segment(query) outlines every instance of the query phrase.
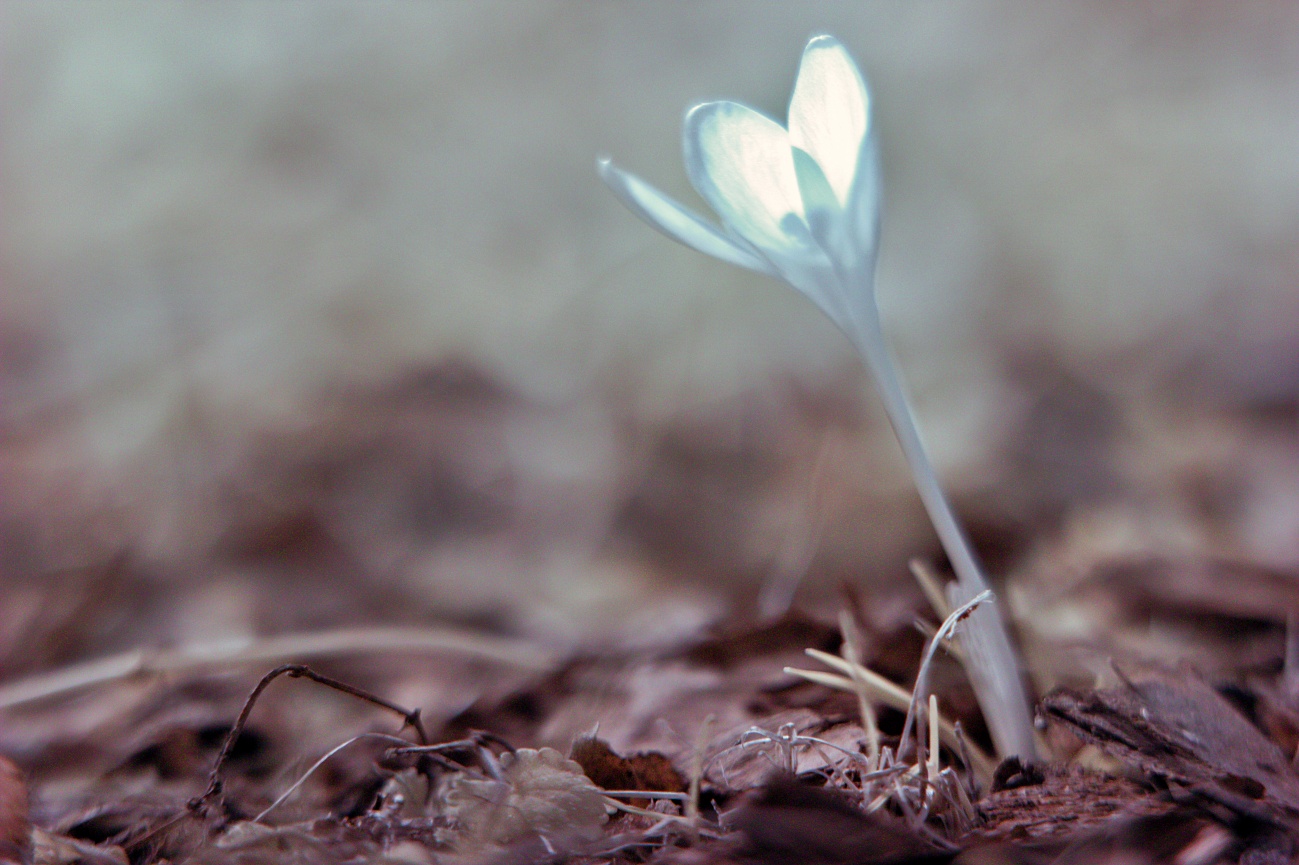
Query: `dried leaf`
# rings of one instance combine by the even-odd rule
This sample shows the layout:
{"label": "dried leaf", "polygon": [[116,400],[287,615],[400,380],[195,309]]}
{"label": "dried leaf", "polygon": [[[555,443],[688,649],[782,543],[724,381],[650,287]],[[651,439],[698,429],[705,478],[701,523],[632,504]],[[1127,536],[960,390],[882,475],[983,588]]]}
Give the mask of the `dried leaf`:
{"label": "dried leaf", "polygon": [[462,839],[499,844],[508,844],[532,834],[592,835],[598,832],[606,818],[602,791],[584,774],[580,765],[551,748],[523,749],[501,757],[502,779],[498,781],[458,775],[451,779],[443,795],[443,812],[461,831]]}
{"label": "dried leaf", "polygon": [[585,737],[574,742],[571,754],[572,759],[579,763],[587,776],[604,790],[627,790],[669,792],[685,792],[686,784],[668,758],[659,752],[649,752],[634,754],[629,757],[617,755],[604,740],[593,737]]}
{"label": "dried leaf", "polygon": [[1299,829],[1299,778],[1283,753],[1216,691],[1188,668],[1173,672],[1150,669],[1124,674],[1127,687],[1080,694],[1063,689],[1047,696],[1042,705],[1048,716],[1069,725],[1079,736],[1131,768],[1186,789],[1189,795],[1221,804],[1241,815]]}

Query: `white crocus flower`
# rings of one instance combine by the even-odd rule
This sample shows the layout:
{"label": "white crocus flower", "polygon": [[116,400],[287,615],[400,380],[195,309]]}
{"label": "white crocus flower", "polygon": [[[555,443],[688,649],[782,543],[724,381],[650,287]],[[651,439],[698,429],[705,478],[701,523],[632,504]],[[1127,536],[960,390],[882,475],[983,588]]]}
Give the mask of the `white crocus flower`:
{"label": "white crocus flower", "polygon": [[[852,341],[876,380],[889,417],[916,480],[919,493],[958,576],[950,592],[956,606],[987,590],[987,583],[940,488],[883,339],[874,290],[880,206],[877,146],[869,114],[869,94],[860,72],[842,45],[829,35],[813,38],[805,49],[789,106],[787,127],[745,106],[728,101],[697,104],[686,115],[683,139],[685,163],[691,183],[719,216],[720,224],[710,222],[603,158],[598,164],[601,177],[628,208],[669,237],[713,257],[781,279],[811,299]],[[1031,720],[1016,658],[999,617],[989,604],[975,611],[962,638],[976,692],[1000,755],[1035,755]]]}
{"label": "white crocus flower", "polygon": [[866,87],[856,67],[838,41],[824,35],[813,40],[806,49],[790,105],[788,129],[748,107],[732,102],[703,103],[688,111],[684,133],[685,164],[692,184],[722,219],[717,227],[606,160],[600,162],[601,176],[628,207],[670,237],[714,257],[785,280],[809,297],[855,342],[862,320],[875,317],[875,304],[871,293],[878,233],[878,173],[874,138],[870,134]]}

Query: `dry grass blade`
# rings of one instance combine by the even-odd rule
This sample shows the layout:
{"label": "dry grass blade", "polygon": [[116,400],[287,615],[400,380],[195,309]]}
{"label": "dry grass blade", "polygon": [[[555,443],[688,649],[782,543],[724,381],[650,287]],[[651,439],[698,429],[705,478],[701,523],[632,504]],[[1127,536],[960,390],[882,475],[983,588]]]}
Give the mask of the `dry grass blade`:
{"label": "dry grass blade", "polygon": [[[956,626],[972,614],[976,608],[993,597],[991,590],[985,590],[955,609],[944,621],[929,643],[923,655],[916,679],[916,684],[907,708],[907,715],[899,743],[899,758],[905,753],[910,738],[910,734],[921,712],[922,702],[928,697],[928,680],[933,661],[939,646],[954,633]],[[918,749],[924,747],[923,740],[917,740]]]}
{"label": "dry grass blade", "polygon": [[[940,740],[955,752],[966,756],[971,767],[979,779],[986,782],[991,779],[996,764],[994,759],[978,747],[965,740],[951,720],[939,719]],[[838,674],[790,667],[785,667],[784,672],[823,686],[851,693],[860,693],[860,683],[852,678]],[[872,678],[872,687],[881,682],[887,684],[887,689],[882,688],[872,691],[880,702],[902,711],[906,710],[912,700],[909,692],[866,668],[862,667],[863,671]],[[846,670],[846,662],[836,656],[813,649],[806,649],[808,655],[835,667]]]}
{"label": "dry grass blade", "polygon": [[841,655],[848,664],[850,673],[857,687],[859,710],[867,737],[868,753],[872,766],[878,766],[880,757],[880,740],[877,717],[870,697],[870,693],[859,673],[865,667],[860,662],[860,634],[851,614],[845,610],[840,613],[839,622],[843,640]]}
{"label": "dry grass blade", "polygon": [[862,685],[868,689],[873,697],[886,705],[904,712],[910,704],[911,692],[860,664],[854,665],[840,657],[820,650],[808,648],[804,650],[806,654],[851,679],[860,679]]}
{"label": "dry grass blade", "polygon": [[946,619],[952,613],[952,608],[946,597],[939,578],[925,562],[918,558],[910,560],[909,569],[919,585],[937,616],[941,620]]}

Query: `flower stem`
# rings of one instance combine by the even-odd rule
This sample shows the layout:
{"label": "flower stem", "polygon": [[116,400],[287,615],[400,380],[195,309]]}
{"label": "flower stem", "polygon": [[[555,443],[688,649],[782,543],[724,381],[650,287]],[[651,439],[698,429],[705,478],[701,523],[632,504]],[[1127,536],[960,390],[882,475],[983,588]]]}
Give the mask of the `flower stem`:
{"label": "flower stem", "polygon": [[[871,309],[867,315],[855,317],[854,343],[875,380],[891,424],[914,477],[918,493],[955,572],[958,581],[951,589],[953,607],[965,603],[989,588],[970,545],[946,499],[919,434],[915,419],[886,346],[877,310]],[[1027,695],[1022,683],[1019,665],[1004,625],[993,604],[974,610],[960,639],[967,655],[968,671],[999,756],[1005,758],[1014,755],[1029,759],[1037,756]]]}

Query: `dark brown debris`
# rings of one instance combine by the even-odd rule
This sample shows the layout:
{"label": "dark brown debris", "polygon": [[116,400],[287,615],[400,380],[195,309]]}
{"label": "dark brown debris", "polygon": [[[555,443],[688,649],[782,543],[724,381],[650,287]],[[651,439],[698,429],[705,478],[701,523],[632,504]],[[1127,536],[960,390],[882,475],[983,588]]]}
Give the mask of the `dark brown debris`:
{"label": "dark brown debris", "polygon": [[757,791],[740,807],[726,816],[725,825],[739,833],[730,862],[769,865],[919,865],[946,862],[952,857],[952,849],[944,849],[915,832],[901,819],[885,813],[867,814],[846,797],[833,791],[810,786],[787,779],[776,781]]}
{"label": "dark brown debris", "polygon": [[687,783],[665,755],[652,751],[623,756],[618,755],[603,741],[594,737],[585,737],[574,742],[570,755],[596,785],[606,790],[629,790],[646,792],[651,791],[681,793],[686,791]]}
{"label": "dark brown debris", "polygon": [[1264,822],[1292,831],[1299,831],[1299,777],[1285,755],[1220,694],[1189,668],[1167,671],[1154,668],[1118,669],[1125,683],[1122,687],[1081,694],[1067,690],[1056,691],[1042,702],[1045,713],[1140,776],[1165,785],[1173,799],[1216,804],[1242,818]]}
{"label": "dark brown debris", "polygon": [[1047,840],[1086,834],[1117,817],[1131,818],[1164,815],[1175,809],[1174,805],[1156,795],[1155,791],[1132,780],[1067,765],[1035,765],[1035,783],[1022,783],[994,790],[976,804],[984,823],[974,834],[981,839],[1023,842]]}

